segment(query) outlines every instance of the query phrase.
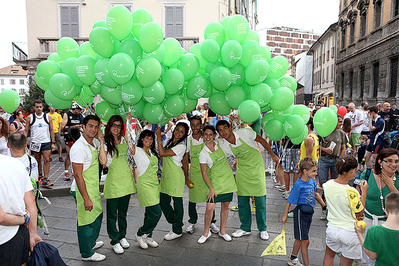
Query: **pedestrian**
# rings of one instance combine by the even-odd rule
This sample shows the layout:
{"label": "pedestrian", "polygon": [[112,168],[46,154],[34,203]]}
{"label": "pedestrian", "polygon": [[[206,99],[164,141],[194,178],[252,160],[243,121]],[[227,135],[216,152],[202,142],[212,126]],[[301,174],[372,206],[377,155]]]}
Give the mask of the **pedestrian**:
{"label": "pedestrian", "polygon": [[4,118],[0,116],[0,154],[5,155],[9,155],[9,150],[7,146],[7,140],[9,133],[9,127],[7,122]]}
{"label": "pedestrian", "polygon": [[392,109],[391,107],[390,112],[391,119],[393,123],[392,131],[394,131],[398,130],[398,123],[399,113],[399,109],[397,109],[397,105],[398,104],[394,103],[392,105]]}
{"label": "pedestrian", "polygon": [[308,129],[308,134],[304,141],[301,143],[300,150],[300,155],[299,161],[306,157],[310,157],[316,161],[317,163],[319,160],[319,141],[318,137],[314,134],[313,118],[310,117],[306,125]]}
{"label": "pedestrian", "polygon": [[394,122],[392,114],[390,112],[390,103],[386,102],[385,102],[382,107],[382,110],[378,112],[378,115],[383,119],[385,123],[384,132],[384,142],[383,146],[384,148],[388,148],[390,147],[392,142],[391,138],[391,134],[393,130]]}
{"label": "pedestrian", "polygon": [[362,102],[361,108],[360,108],[363,113],[364,122],[363,125],[361,135],[369,135],[369,123],[368,114],[369,106],[367,102]]}
{"label": "pedestrian", "polygon": [[23,117],[22,111],[17,109],[12,115],[14,119],[9,125],[9,133],[11,134],[15,132],[19,132],[23,134],[25,127],[25,121]]}
{"label": "pedestrian", "polygon": [[292,171],[294,174],[294,178],[293,183],[295,183],[299,177],[299,168],[295,167],[299,164],[300,154],[300,145],[298,144],[293,144],[289,138],[285,137],[283,140],[284,142],[283,157],[282,155],[281,165],[284,172],[284,181],[285,185],[284,185],[279,188],[279,191],[283,193],[282,195],[286,200],[290,194],[290,178],[291,166],[293,165]]}
{"label": "pedestrian", "polygon": [[374,163],[378,152],[383,149],[384,141],[384,133],[385,123],[383,119],[378,114],[378,108],[373,106],[369,108],[369,115],[368,113],[370,134],[369,143],[366,149],[365,157],[366,167],[371,168],[372,167],[371,156],[373,156]]}
{"label": "pedestrian", "polygon": [[[53,120],[49,114],[43,112],[43,104],[41,100],[35,100],[33,107],[35,112],[28,116],[24,133],[27,138],[29,130],[31,128],[31,142],[29,148],[33,153],[38,163],[39,173],[39,181],[44,189],[54,185],[54,184],[50,182],[48,178],[50,167],[50,161],[49,161],[51,152],[55,150],[55,138],[53,124],[49,122]],[[42,166],[42,154],[43,156],[43,169]]]}
{"label": "pedestrian", "polygon": [[218,121],[223,120],[229,121],[229,119],[225,116],[217,115],[213,117],[212,118],[209,124],[215,127]]}
{"label": "pedestrian", "polygon": [[0,117],[1,117],[8,123],[9,120],[11,116],[12,115],[4,111],[4,110],[0,105]]}
{"label": "pedestrian", "polygon": [[130,245],[126,239],[127,221],[126,217],[131,194],[136,193],[136,188],[134,178],[127,158],[128,152],[128,148],[124,137],[122,138],[124,125],[122,117],[118,115],[115,115],[110,117],[110,118],[105,129],[104,139],[105,145],[100,147],[100,155],[105,154],[106,162],[102,161],[108,168],[107,177],[104,184],[104,198],[106,199],[107,221],[107,233],[111,240],[111,244],[114,252],[118,254],[124,253],[124,249],[129,248]]}
{"label": "pedestrian", "polygon": [[274,154],[271,148],[264,138],[258,135],[253,130],[245,128],[233,132],[230,123],[224,120],[220,120],[217,124],[216,128],[220,136],[223,140],[220,143],[222,148],[228,154],[232,154],[237,157],[236,185],[237,185],[238,204],[239,206],[238,210],[241,224],[240,228],[231,235],[236,238],[251,234],[251,221],[252,223],[250,204],[250,196],[254,196],[256,205],[256,218],[261,240],[268,240],[269,236],[267,232],[266,219],[266,193],[265,170],[263,159],[256,143],[260,143],[272,157],[272,159],[275,163],[279,163],[279,158]]}
{"label": "pedestrian", "polygon": [[100,127],[101,123],[99,118],[94,115],[87,115],[83,121],[83,136],[75,142],[70,151],[70,155],[76,183],[77,187],[76,192],[77,216],[78,221],[77,226],[78,243],[81,256],[83,261],[101,261],[106,259],[106,256],[96,252],[94,250],[104,245],[103,241],[96,241],[99,235],[103,214],[103,210],[99,188],[99,156],[98,151],[104,144],[101,128]]}
{"label": "pedestrian", "polygon": [[367,135],[361,135],[360,139],[360,143],[358,151],[358,162],[359,168],[358,166],[358,171],[362,172],[364,171],[365,163],[365,156],[367,145],[368,138]]}
{"label": "pedestrian", "polygon": [[[363,128],[364,120],[364,114],[361,110],[357,109],[356,108],[355,104],[352,102],[348,104],[348,108],[349,112],[346,114],[344,118],[349,118],[351,123],[351,128],[349,136],[349,142],[354,152],[354,156],[356,157],[360,143],[360,136]],[[344,121],[344,125],[345,127],[345,123]]]}
{"label": "pedestrian", "polygon": [[[189,217],[188,224],[186,227],[186,232],[192,234],[195,230],[195,226],[198,220],[197,207],[196,209],[197,203],[203,203],[207,201],[208,189],[202,177],[199,158],[200,153],[204,146],[204,143],[202,135],[202,120],[200,115],[190,117],[190,125],[192,132],[187,138],[187,146],[186,153],[183,159],[183,168],[186,179],[186,184],[189,189],[189,202],[188,209]],[[215,234],[219,232],[219,228],[216,225],[215,215],[213,212],[213,217],[210,225],[211,231]]]}
{"label": "pedestrian", "polygon": [[[63,158],[62,157],[62,153],[61,138],[59,130],[60,126],[61,122],[62,124],[63,119],[59,113],[55,112],[56,111],[55,108],[51,107],[49,107],[50,113],[49,111],[49,115],[52,117],[53,129],[54,129],[55,141],[57,147],[59,159],[59,162],[64,162]],[[52,161],[51,154],[50,155],[50,161]]]}
{"label": "pedestrian", "polygon": [[[183,216],[184,212],[183,207],[183,202],[185,179],[182,168],[182,160],[186,151],[186,140],[188,135],[189,127],[184,121],[176,124],[172,137],[168,142],[165,147],[162,146],[161,131],[159,127],[157,127],[156,132],[158,143],[159,154],[163,160],[163,167],[160,188],[160,202],[162,211],[169,223],[172,224],[172,230],[164,236],[164,240],[173,240],[182,236]],[[171,205],[171,201],[173,198],[173,208]]]}

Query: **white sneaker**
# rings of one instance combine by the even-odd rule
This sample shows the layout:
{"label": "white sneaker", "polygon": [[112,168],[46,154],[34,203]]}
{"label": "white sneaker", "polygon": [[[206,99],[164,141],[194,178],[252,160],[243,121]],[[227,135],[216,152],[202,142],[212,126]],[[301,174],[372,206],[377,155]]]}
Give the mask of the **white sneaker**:
{"label": "white sneaker", "polygon": [[139,235],[135,234],[136,239],[139,244],[139,246],[143,249],[148,249],[148,246],[145,239],[148,236],[145,234],[141,236],[137,236]]}
{"label": "white sneaker", "polygon": [[217,227],[215,223],[211,223],[210,228],[210,230],[211,232],[216,234],[219,233],[220,229]]}
{"label": "white sneaker", "polygon": [[252,233],[250,232],[245,231],[243,230],[239,229],[234,232],[232,234],[233,237],[238,238],[244,236],[249,235]]}
{"label": "white sneaker", "polygon": [[286,189],[285,185],[281,186],[280,186],[278,190],[281,192],[287,191],[286,190]]}
{"label": "white sneaker", "polygon": [[151,247],[155,248],[159,246],[159,244],[154,240],[150,237],[146,237],[145,240],[149,247]]}
{"label": "white sneaker", "polygon": [[286,191],[282,193],[282,197],[286,199],[287,200],[290,194],[290,191]]}
{"label": "white sneaker", "polygon": [[293,266],[304,266],[304,265],[300,263],[298,258],[296,258],[292,260],[291,260],[289,256],[287,263],[288,265]]}
{"label": "white sneaker", "polygon": [[112,246],[113,250],[116,254],[120,254],[124,253],[124,250],[120,244],[121,243],[118,243]]}
{"label": "white sneaker", "polygon": [[202,244],[206,242],[206,240],[213,234],[210,232],[209,231],[208,236],[204,237],[206,236],[201,235],[201,236],[197,242],[200,244]]}
{"label": "white sneaker", "polygon": [[195,229],[195,224],[193,224],[189,222],[186,228],[186,232],[192,234],[194,233]]}
{"label": "white sneaker", "polygon": [[218,233],[219,237],[223,238],[224,240],[228,242],[232,241],[232,239],[228,234],[222,235],[220,232]]}
{"label": "white sneaker", "polygon": [[92,261],[97,262],[102,261],[106,259],[106,256],[95,252],[91,257],[86,258],[82,258],[83,261]]}
{"label": "white sneaker", "polygon": [[102,241],[97,241],[95,245],[92,249],[94,250],[99,248],[103,246],[104,244],[104,242]]}
{"label": "white sneaker", "polygon": [[119,242],[124,249],[126,249],[130,247],[130,245],[126,238],[122,238]]}
{"label": "white sneaker", "polygon": [[269,239],[269,235],[268,235],[267,231],[261,231],[260,234],[260,238],[263,240],[268,240]]}
{"label": "white sneaker", "polygon": [[281,185],[280,183],[275,183],[274,186],[274,188],[278,188],[282,186]]}
{"label": "white sneaker", "polygon": [[165,238],[163,239],[167,240],[167,241],[176,239],[182,236],[182,234],[177,234],[172,231],[171,231],[163,237]]}

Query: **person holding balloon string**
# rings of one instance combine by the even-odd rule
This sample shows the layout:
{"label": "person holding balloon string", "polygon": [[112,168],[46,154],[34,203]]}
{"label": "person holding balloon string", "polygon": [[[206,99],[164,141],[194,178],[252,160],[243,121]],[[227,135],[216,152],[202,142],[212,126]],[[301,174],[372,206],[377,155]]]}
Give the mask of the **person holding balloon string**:
{"label": "person holding balloon string", "polygon": [[[183,202],[185,179],[182,168],[182,160],[186,151],[186,146],[185,142],[187,138],[189,130],[189,126],[183,122],[178,123],[173,131],[173,135],[164,148],[162,142],[161,130],[158,126],[155,131],[157,138],[159,154],[163,162],[163,168],[160,185],[160,203],[162,211],[167,221],[172,225],[172,230],[163,238],[166,240],[173,240],[182,236],[183,216],[184,211],[183,208]],[[171,205],[171,201],[173,198],[173,208]]]}
{"label": "person holding balloon string", "polygon": [[[188,208],[189,216],[188,224],[186,228],[186,233],[194,233],[195,229],[195,224],[197,223],[198,217],[196,207],[196,203],[202,203],[207,201],[208,189],[202,177],[199,159],[200,153],[204,146],[204,143],[202,133],[202,120],[200,115],[190,117],[190,125],[192,133],[187,137],[187,148],[186,153],[183,159],[183,168],[186,180],[186,183],[189,189],[189,204]],[[213,211],[213,217],[210,226],[213,233],[219,233],[219,228],[215,225],[216,220],[214,219],[215,215]],[[191,159],[191,163],[189,167],[189,159]]]}

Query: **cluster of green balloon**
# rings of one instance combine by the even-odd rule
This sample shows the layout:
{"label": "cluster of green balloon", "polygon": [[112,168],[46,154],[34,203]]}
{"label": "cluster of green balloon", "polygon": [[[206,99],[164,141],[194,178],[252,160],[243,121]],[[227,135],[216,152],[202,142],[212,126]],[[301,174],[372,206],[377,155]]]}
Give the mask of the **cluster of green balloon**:
{"label": "cluster of green balloon", "polygon": [[0,105],[4,111],[11,114],[12,113],[17,109],[20,104],[20,97],[17,92],[9,89],[5,90],[0,93]]}

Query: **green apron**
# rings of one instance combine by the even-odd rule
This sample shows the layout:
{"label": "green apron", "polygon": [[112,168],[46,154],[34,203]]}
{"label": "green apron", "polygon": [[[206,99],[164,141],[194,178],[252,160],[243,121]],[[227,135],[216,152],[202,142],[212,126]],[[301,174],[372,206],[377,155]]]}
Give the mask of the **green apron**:
{"label": "green apron", "polygon": [[236,184],[238,190],[236,195],[243,196],[257,196],[257,197],[266,195],[266,190],[265,171],[263,159],[259,151],[246,144],[240,137],[239,140],[242,144],[237,147],[233,147],[230,145],[231,150],[237,158]]}
{"label": "green apron", "polygon": [[183,197],[184,195],[185,177],[182,168],[176,165],[173,161],[173,156],[163,157],[163,168],[160,185],[160,192],[168,195],[174,197]]}
{"label": "green apron", "polygon": [[103,211],[99,188],[99,168],[98,153],[96,149],[92,150],[89,144],[88,146],[92,155],[92,162],[89,168],[83,171],[82,175],[85,182],[87,192],[93,204],[93,209],[90,211],[86,211],[84,205],[84,201],[79,189],[76,185],[76,200],[77,206],[78,226],[82,226],[87,225],[93,223],[96,219]]}
{"label": "green apron", "polygon": [[107,199],[119,198],[136,192],[136,186],[135,188],[134,178],[132,173],[127,159],[127,155],[128,149],[126,143],[122,143],[115,146],[119,153],[119,157],[114,151],[112,162],[109,167],[108,173],[104,185],[104,198]]}
{"label": "green apron", "polygon": [[213,188],[218,196],[223,194],[235,192],[237,191],[237,189],[232,170],[228,162],[224,152],[220,147],[217,143],[219,149],[214,152],[209,154],[212,160],[213,164],[212,168],[210,170],[210,176],[208,176]]}
{"label": "green apron", "polygon": [[190,143],[190,154],[191,162],[189,172],[189,178],[195,186],[189,190],[189,202],[195,203],[199,203],[206,202],[207,199],[208,189],[203,179],[200,166],[199,159],[199,155],[204,146],[204,143],[197,145],[193,145],[191,138]]}
{"label": "green apron", "polygon": [[159,188],[159,184],[157,172],[158,170],[158,158],[154,155],[150,157],[147,153],[143,150],[146,154],[150,162],[150,163],[145,173],[137,178],[137,191],[139,203],[141,207],[153,206],[160,203]]}

